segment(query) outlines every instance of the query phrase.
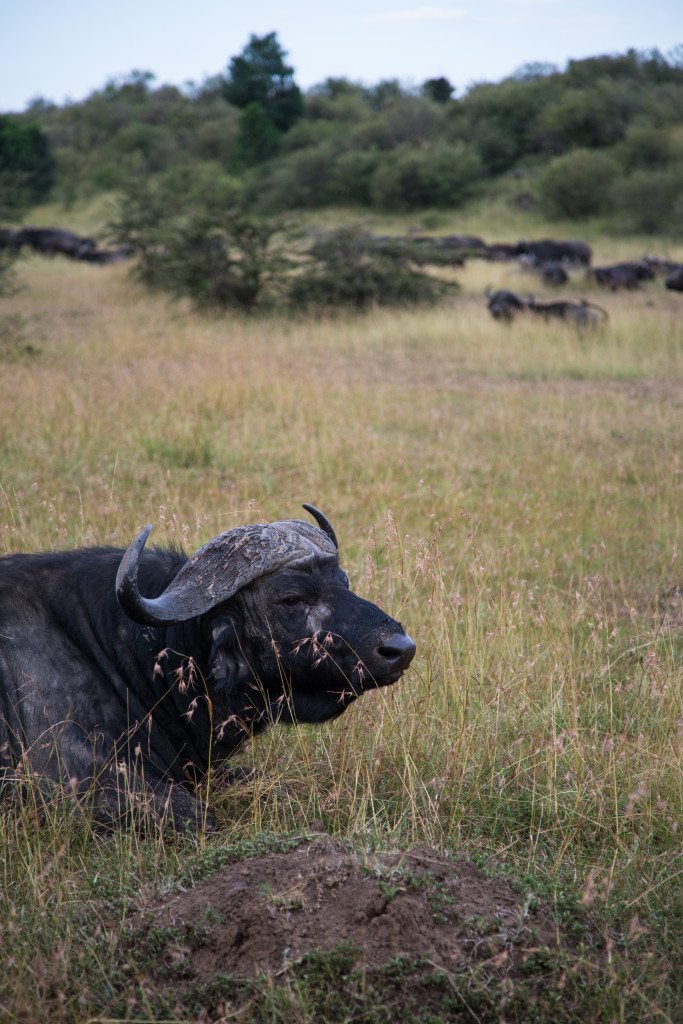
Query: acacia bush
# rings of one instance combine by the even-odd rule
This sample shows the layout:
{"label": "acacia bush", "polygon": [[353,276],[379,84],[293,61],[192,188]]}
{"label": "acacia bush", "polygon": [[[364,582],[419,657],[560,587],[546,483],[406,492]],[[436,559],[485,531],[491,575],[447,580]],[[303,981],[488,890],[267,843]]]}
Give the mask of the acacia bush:
{"label": "acacia bush", "polygon": [[225,174],[196,178],[188,171],[170,173],[151,182],[133,182],[125,192],[116,215],[109,227],[109,235],[116,244],[126,246],[137,259],[134,272],[147,285],[170,292],[176,297],[189,297],[199,306],[252,310],[283,272],[286,263],[280,243],[281,223],[273,220],[265,221],[246,209],[240,184]]}
{"label": "acacia bush", "polygon": [[295,308],[319,308],[346,306],[361,310],[376,305],[398,305],[435,302],[458,286],[430,276],[412,259],[406,249],[396,248],[390,253],[376,250],[370,237],[358,228],[343,228],[315,241],[308,251],[307,258],[300,270],[291,280],[288,290],[289,301]]}
{"label": "acacia bush", "polygon": [[187,171],[162,175],[152,182],[135,182],[129,186],[109,227],[109,237],[137,257],[133,272],[147,285],[193,301],[197,306],[221,309],[236,308],[249,312],[277,301],[292,308],[321,308],[347,305],[361,310],[373,305],[395,305],[436,301],[458,286],[430,276],[423,265],[449,262],[439,253],[411,244],[381,245],[378,240],[356,228],[347,228],[307,241],[300,226],[277,217],[258,215],[247,207],[239,183],[228,176],[195,179]]}

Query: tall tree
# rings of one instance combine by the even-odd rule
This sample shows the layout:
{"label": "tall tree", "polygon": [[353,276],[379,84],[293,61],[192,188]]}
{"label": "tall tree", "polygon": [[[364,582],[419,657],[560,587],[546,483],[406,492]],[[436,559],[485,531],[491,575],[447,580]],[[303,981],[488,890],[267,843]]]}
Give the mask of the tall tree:
{"label": "tall tree", "polygon": [[442,76],[442,77],[428,79],[424,82],[422,87],[423,93],[436,102],[444,104],[450,100],[454,92],[454,87],[447,78]]}
{"label": "tall tree", "polygon": [[294,69],[284,61],[287,55],[278,41],[276,33],[272,32],[262,36],[252,35],[241,53],[231,59],[225,86],[225,95],[229,102],[240,108],[245,108],[254,103],[260,104],[275,128],[286,132],[303,113],[303,102],[301,92],[294,80]]}

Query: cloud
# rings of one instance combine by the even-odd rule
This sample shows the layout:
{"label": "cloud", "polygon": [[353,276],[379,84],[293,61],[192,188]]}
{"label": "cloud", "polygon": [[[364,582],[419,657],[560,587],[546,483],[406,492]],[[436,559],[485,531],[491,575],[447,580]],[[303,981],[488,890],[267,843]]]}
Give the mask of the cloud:
{"label": "cloud", "polygon": [[391,24],[448,21],[463,21],[467,16],[467,12],[461,9],[437,6],[421,7],[405,10],[389,11],[377,14],[363,19],[363,24]]}

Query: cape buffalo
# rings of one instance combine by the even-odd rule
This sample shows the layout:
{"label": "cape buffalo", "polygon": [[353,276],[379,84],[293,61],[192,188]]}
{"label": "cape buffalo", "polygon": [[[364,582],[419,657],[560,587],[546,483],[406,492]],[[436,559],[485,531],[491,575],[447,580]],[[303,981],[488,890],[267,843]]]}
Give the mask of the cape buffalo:
{"label": "cape buffalo", "polygon": [[683,292],[683,265],[679,265],[675,270],[666,277],[665,282],[665,287],[669,290]]}
{"label": "cape buffalo", "polygon": [[544,239],[536,241],[519,241],[515,248],[515,255],[519,256],[524,255],[531,257],[539,264],[551,262],[560,262],[569,265],[589,265],[592,258],[592,251],[589,245],[582,241],[558,241],[550,239]]}
{"label": "cape buffalo", "polygon": [[597,282],[613,291],[622,289],[631,290],[639,288],[642,280],[654,280],[656,274],[646,260],[631,261],[604,267],[596,267],[591,272]]}
{"label": "cape buffalo", "polygon": [[577,302],[567,300],[547,302],[538,302],[532,299],[527,303],[526,308],[533,314],[547,319],[557,319],[572,323],[578,327],[596,327],[608,318],[607,312],[599,306],[584,300]]}
{"label": "cape buffalo", "polygon": [[56,553],[8,555],[0,559],[0,782],[12,791],[27,767],[49,785],[93,798],[95,819],[117,822],[144,798],[154,813],[166,812],[178,828],[203,821],[199,800],[191,790],[212,766],[226,760],[245,739],[273,723],[322,722],[338,716],[366,690],[395,683],[411,662],[416,646],[400,625],[375,605],[354,594],[339,563],[336,535],[324,514],[305,504],[319,526],[296,519],[239,527],[218,535],[189,558],[178,550],[143,550],[152,527],[146,526],[127,549],[95,548]]}
{"label": "cape buffalo", "polygon": [[493,292],[489,289],[486,290],[487,303],[487,307],[492,316],[496,319],[508,322],[512,321],[515,315],[526,308],[526,301],[514,292],[506,289],[500,289]]}
{"label": "cape buffalo", "polygon": [[500,261],[516,259],[519,254],[517,245],[505,243],[493,243],[487,247],[487,255],[489,259],[496,261]]}
{"label": "cape buffalo", "polygon": [[552,261],[540,263],[530,256],[524,255],[519,258],[519,262],[522,267],[538,274],[541,278],[544,284],[555,286],[566,284],[569,279],[569,275],[563,264],[558,261]]}
{"label": "cape buffalo", "polygon": [[39,253],[46,255],[53,255],[60,254],[75,259],[80,259],[87,253],[96,249],[96,244],[93,239],[81,237],[68,230],[59,228],[47,228],[25,227],[16,233],[16,242],[19,247],[26,245]]}
{"label": "cape buffalo", "polygon": [[601,307],[583,300],[578,302],[563,300],[548,302],[537,302],[531,295],[526,299],[511,291],[502,289],[495,292],[487,291],[488,309],[495,319],[511,322],[518,313],[527,312],[548,319],[557,319],[571,323],[578,327],[595,327],[608,318],[607,312]]}
{"label": "cape buffalo", "polygon": [[664,276],[672,274],[679,268],[680,264],[675,261],[663,258],[647,256],[640,261],[650,267],[655,274],[660,274]]}
{"label": "cape buffalo", "polygon": [[550,285],[562,285],[567,283],[569,276],[561,262],[556,261],[540,264],[539,269],[543,282]]}

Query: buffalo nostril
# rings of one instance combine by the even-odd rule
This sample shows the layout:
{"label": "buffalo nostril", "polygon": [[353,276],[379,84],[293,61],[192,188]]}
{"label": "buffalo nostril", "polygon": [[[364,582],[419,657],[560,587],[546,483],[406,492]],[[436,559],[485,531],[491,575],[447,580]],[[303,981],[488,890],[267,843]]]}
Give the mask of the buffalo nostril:
{"label": "buffalo nostril", "polygon": [[412,660],[416,650],[416,646],[413,640],[405,633],[393,635],[382,643],[377,649],[378,653],[384,658],[396,663],[396,667],[403,669],[407,667]]}

